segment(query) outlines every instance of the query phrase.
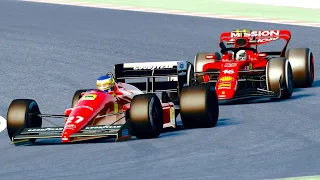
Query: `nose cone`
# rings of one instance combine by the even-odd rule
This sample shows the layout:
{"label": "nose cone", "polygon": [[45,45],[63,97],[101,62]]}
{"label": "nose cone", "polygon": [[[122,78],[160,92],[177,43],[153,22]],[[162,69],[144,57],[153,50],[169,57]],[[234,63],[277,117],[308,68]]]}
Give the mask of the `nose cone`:
{"label": "nose cone", "polygon": [[234,97],[237,83],[237,80],[231,76],[221,76],[217,82],[216,85],[216,92],[219,99],[230,99]]}
{"label": "nose cone", "polygon": [[69,116],[65,124],[64,129],[62,133],[62,142],[70,142],[70,136],[73,134],[77,133],[89,123],[104,107],[104,106],[108,101],[112,100],[113,97],[103,92],[87,92],[72,109],[66,111],[65,113],[69,113]]}

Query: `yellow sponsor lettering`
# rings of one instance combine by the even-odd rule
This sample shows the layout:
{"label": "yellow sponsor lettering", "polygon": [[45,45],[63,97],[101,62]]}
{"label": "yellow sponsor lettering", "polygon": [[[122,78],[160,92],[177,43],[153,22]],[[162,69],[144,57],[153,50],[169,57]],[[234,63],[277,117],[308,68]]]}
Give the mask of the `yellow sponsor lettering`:
{"label": "yellow sponsor lettering", "polygon": [[118,103],[114,103],[114,113],[118,113]]}
{"label": "yellow sponsor lettering", "polygon": [[229,76],[224,76],[219,79],[221,80],[219,81],[226,82],[233,80],[233,77]]}
{"label": "yellow sponsor lettering", "polygon": [[219,84],[218,87],[231,87],[231,84]]}
{"label": "yellow sponsor lettering", "polygon": [[175,111],[174,107],[171,107],[170,110],[170,119],[171,123],[173,121],[175,121]]}
{"label": "yellow sponsor lettering", "polygon": [[84,96],[80,99],[83,100],[93,100],[98,96],[95,94],[88,94]]}

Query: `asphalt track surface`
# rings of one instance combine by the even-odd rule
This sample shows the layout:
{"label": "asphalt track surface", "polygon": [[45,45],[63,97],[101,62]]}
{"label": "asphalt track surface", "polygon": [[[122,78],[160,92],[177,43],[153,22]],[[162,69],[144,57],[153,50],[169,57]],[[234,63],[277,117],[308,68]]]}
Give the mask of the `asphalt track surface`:
{"label": "asphalt track surface", "polygon": [[[222,31],[246,27],[257,29],[291,29],[293,37],[290,47],[311,47],[316,58],[316,74],[314,87],[296,90],[291,100],[277,102],[263,101],[248,104],[220,106],[220,119],[216,128],[183,130],[162,134],[158,139],[146,140],[134,140],[118,143],[86,143],[63,145],[57,140],[39,141],[39,145],[15,147],[11,144],[5,130],[0,135],[0,180],[22,179],[26,180],[43,179],[203,179],[265,179],[298,176],[316,175],[320,174],[320,130],[319,111],[320,103],[319,58],[319,39],[320,29],[315,28],[237,21],[166,15],[89,8],[0,0],[0,42],[1,74],[0,115],[5,117],[9,103],[15,98],[31,98],[37,100],[42,112],[60,114],[70,106],[73,93],[78,89],[94,87],[96,78],[106,72],[113,70],[113,64],[123,62],[168,60],[192,60],[195,53],[199,51],[209,51],[217,48],[217,40]],[[59,125],[63,121],[55,120]]]}

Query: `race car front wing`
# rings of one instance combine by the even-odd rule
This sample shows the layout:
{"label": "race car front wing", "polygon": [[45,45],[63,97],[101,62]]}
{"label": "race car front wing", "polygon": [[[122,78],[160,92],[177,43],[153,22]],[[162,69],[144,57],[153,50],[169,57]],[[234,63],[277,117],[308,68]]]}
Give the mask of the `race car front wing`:
{"label": "race car front wing", "polygon": [[[131,134],[131,130],[128,123],[124,123],[126,124],[108,125],[87,126],[77,133],[70,135],[71,139],[70,143],[71,142],[81,141],[100,138],[106,138],[115,139],[115,142],[126,140],[130,139],[132,135]],[[12,138],[12,143],[16,145],[20,145],[31,144],[32,139],[44,139],[57,138],[61,138],[64,127],[51,127],[29,128],[23,128],[22,126],[21,130],[16,133]]]}

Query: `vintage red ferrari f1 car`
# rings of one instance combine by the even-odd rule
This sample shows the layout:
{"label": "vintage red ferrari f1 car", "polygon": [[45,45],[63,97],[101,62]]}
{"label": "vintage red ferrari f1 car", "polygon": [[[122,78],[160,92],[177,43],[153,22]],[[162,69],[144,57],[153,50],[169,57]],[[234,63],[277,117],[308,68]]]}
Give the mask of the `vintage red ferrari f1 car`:
{"label": "vintage red ferrari f1 car", "polygon": [[[195,56],[194,63],[196,78],[199,82],[208,82],[214,84],[219,100],[234,100],[255,97],[267,97],[285,99],[290,98],[293,92],[293,87],[311,87],[314,79],[314,59],[310,48],[286,49],[291,38],[291,33],[287,30],[275,30],[253,31],[245,29],[222,33],[220,37],[220,44],[221,52],[207,52],[199,53]],[[280,39],[284,39],[286,43],[282,51],[262,52],[257,51],[258,46],[275,41]]]}
{"label": "vintage red ferrari f1 car", "polygon": [[[15,144],[33,144],[37,139],[52,138],[61,138],[62,142],[65,143],[101,138],[111,138],[116,140],[114,141],[126,140],[134,136],[138,138],[155,138],[159,136],[163,129],[169,127],[176,128],[176,116],[180,113],[183,124],[186,128],[207,127],[212,127],[216,125],[219,113],[218,100],[214,88],[207,84],[198,85],[194,86],[189,84],[189,79],[192,79],[190,72],[193,67],[191,63],[186,61],[171,61],[167,62],[139,63],[119,64],[115,65],[115,71],[114,75],[116,80],[114,90],[110,92],[106,92],[94,89],[90,90],[77,90],[72,100],[72,107],[65,110],[64,114],[60,115],[45,114],[41,114],[36,101],[29,99],[21,99],[13,100],[9,107],[7,115],[7,130],[11,141]],[[64,126],[60,127],[42,127],[42,120],[46,118],[59,118],[64,119]],[[179,97],[179,103],[174,105],[167,93],[170,91],[178,93]],[[145,78],[147,82],[124,83],[126,79],[137,79]],[[167,78],[166,81],[155,81],[155,79],[163,77]],[[168,81],[169,77],[175,77],[179,81]],[[161,100],[155,94],[161,92]]]}

